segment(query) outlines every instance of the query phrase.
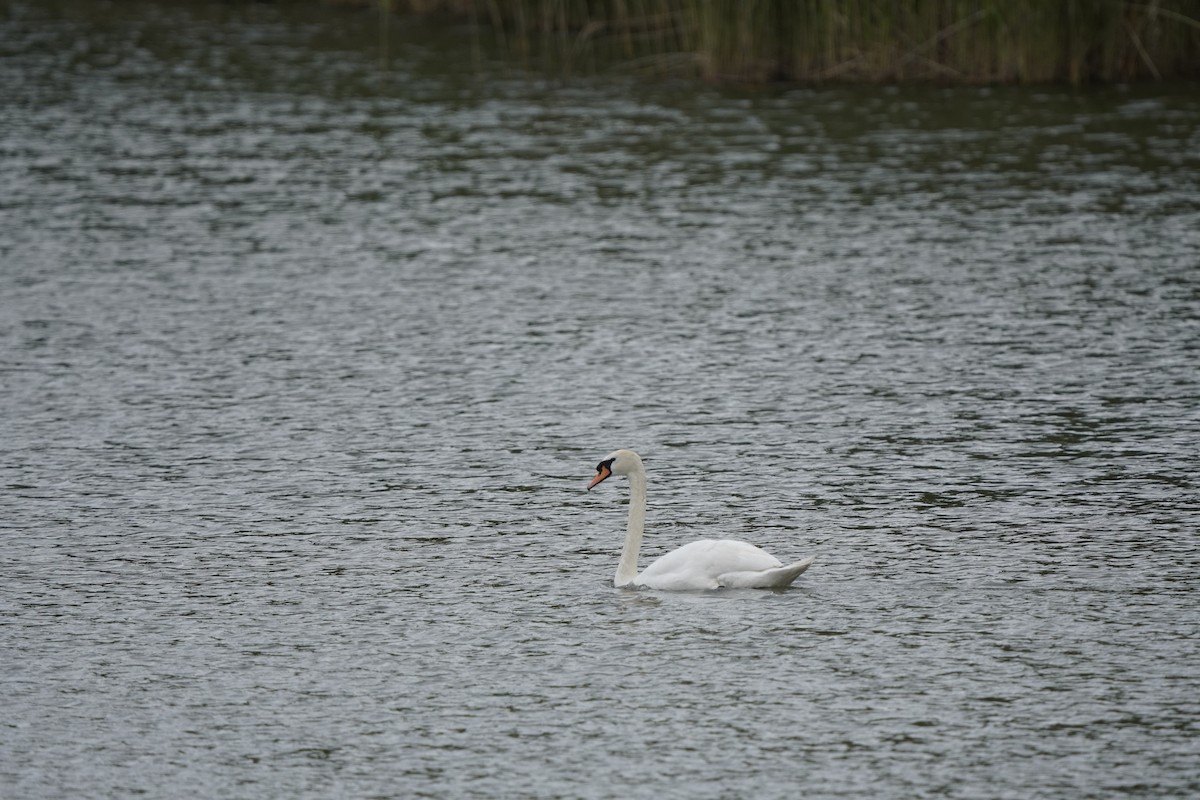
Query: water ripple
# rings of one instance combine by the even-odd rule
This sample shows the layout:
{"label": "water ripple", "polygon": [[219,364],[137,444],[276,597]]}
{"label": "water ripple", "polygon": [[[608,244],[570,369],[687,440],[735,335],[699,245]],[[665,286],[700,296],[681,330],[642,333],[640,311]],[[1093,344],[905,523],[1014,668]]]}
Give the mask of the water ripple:
{"label": "water ripple", "polygon": [[[0,779],[14,797],[232,796],[575,797],[864,797],[1187,797],[1200,791],[1194,756],[1199,631],[1194,616],[1200,498],[1193,469],[1200,421],[1196,97],[1178,89],[789,89],[750,95],[707,87],[547,81],[502,68],[493,80],[474,75],[469,41],[425,29],[397,30],[395,63],[381,71],[370,17],[346,12],[131,4],[117,26],[16,2],[0,35],[0,77],[17,111],[0,121],[0,281],[2,500],[7,563],[0,610],[6,717]],[[590,464],[616,445],[641,449],[652,477],[647,558],[700,535],[747,537],[777,554],[820,559],[792,591],[672,595],[611,589],[625,507],[622,486],[585,494]]]}

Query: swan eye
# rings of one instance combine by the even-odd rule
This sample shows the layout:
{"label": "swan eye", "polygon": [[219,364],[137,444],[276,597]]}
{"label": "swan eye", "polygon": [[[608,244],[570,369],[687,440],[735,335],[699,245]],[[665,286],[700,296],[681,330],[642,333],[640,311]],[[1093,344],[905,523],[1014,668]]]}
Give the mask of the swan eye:
{"label": "swan eye", "polygon": [[596,469],[598,473],[606,470],[611,471],[612,465],[615,459],[608,459],[603,461],[598,464]]}

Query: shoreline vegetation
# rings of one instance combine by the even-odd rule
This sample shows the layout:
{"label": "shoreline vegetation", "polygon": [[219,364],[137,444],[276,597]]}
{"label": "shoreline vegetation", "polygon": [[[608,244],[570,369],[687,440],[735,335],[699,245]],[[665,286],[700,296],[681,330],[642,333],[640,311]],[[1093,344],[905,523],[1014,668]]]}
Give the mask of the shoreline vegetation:
{"label": "shoreline vegetation", "polygon": [[327,4],[379,9],[384,27],[393,15],[412,15],[472,25],[480,36],[493,38],[499,49],[533,66],[569,73],[590,72],[613,67],[656,74],[695,77],[721,82],[872,83],[932,82],[965,84],[1116,83],[1200,78],[1200,0],[320,0]]}

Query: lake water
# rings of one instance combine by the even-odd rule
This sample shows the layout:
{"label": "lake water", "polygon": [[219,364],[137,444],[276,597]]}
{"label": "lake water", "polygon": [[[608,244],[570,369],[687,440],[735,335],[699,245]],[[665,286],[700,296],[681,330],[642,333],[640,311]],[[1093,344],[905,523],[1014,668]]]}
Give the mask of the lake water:
{"label": "lake water", "polygon": [[[613,74],[559,81],[490,62],[486,36],[395,21],[385,51],[370,13],[286,10],[270,5],[7,3],[0,6],[0,492],[0,795],[6,798],[887,798],[1182,798],[1200,795],[1200,482],[1200,96],[1195,87],[730,89]],[[786,560],[819,557],[790,591],[673,594],[612,588],[629,489],[622,478],[585,492],[596,463],[617,446],[639,449],[650,473],[648,534],[641,562],[697,537],[744,537]]]}

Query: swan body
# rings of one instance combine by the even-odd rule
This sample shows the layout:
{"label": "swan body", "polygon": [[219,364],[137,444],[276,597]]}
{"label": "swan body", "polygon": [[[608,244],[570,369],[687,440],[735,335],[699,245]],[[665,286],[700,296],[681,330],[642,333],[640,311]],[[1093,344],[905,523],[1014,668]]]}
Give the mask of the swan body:
{"label": "swan body", "polygon": [[631,488],[630,508],[625,543],[614,580],[616,587],[641,587],[669,591],[710,590],[722,588],[786,588],[814,562],[812,557],[786,565],[762,549],[743,541],[724,539],[702,539],[682,546],[660,557],[639,574],[637,570],[638,555],[643,537],[646,505],[646,485],[644,465],[636,452],[624,449],[613,452],[598,464],[596,475],[588,485],[589,490],[612,475],[628,475]]}

